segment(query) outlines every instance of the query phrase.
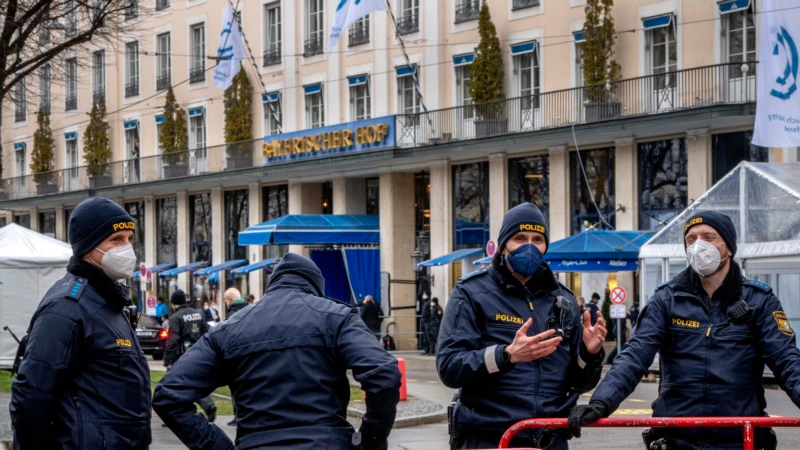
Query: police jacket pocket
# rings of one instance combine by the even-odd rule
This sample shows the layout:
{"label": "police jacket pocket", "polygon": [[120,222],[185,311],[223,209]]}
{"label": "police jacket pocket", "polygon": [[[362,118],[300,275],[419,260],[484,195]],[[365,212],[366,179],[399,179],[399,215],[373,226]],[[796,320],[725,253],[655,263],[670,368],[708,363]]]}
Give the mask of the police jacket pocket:
{"label": "police jacket pocket", "polygon": [[85,442],[85,448],[87,449],[130,450],[134,450],[147,449],[151,442],[151,431],[148,423],[105,420],[98,420],[96,421],[91,421],[88,434],[94,438],[95,442]]}
{"label": "police jacket pocket", "polygon": [[689,417],[705,416],[704,405],[704,387],[701,385],[697,386],[675,385],[666,385],[662,384],[660,391],[659,396],[653,404],[653,417],[660,417],[680,416]]}

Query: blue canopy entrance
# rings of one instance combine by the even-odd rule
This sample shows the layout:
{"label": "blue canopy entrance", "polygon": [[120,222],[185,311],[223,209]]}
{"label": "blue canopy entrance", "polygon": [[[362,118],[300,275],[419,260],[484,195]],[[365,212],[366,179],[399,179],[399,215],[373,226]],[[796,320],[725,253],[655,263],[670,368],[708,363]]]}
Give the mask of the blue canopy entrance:
{"label": "blue canopy entrance", "polygon": [[288,215],[259,224],[251,226],[239,233],[238,245],[267,245],[288,244],[311,245],[376,245],[380,243],[379,222],[379,215]]}

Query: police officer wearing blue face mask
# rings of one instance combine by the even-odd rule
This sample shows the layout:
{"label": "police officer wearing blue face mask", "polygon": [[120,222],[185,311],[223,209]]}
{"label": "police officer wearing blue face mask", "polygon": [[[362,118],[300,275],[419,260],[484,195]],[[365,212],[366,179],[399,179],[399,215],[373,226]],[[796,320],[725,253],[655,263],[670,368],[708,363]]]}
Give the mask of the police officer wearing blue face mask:
{"label": "police officer wearing blue face mask", "polygon": [[[762,380],[764,364],[769,366],[793,402],[800,408],[800,352],[796,346],[794,333],[779,300],[766,285],[744,278],[740,268],[733,258],[737,249],[735,226],[728,216],[714,211],[700,211],[688,219],[684,227],[684,239],[689,267],[669,282],[659,287],[640,313],[628,346],[616,359],[611,370],[595,391],[588,405],[578,406],[570,415],[569,421],[575,435],[580,436],[582,426],[608,416],[631,394],[652,363],[656,352],[660,355],[661,378],[658,397],[653,404],[653,417],[733,416],[767,416]],[[644,434],[649,449],[741,449],[744,444],[741,428],[672,429],[654,428]],[[776,449],[778,443],[771,429],[757,428],[755,449]]]}
{"label": "police officer wearing blue face mask", "polygon": [[73,255],[67,267],[67,274],[48,291],[35,312],[28,330],[29,338],[19,373],[12,383],[11,416],[14,432],[14,448],[18,450],[59,449],[99,449],[140,450],[148,448],[151,440],[151,399],[149,367],[135,335],[136,314],[127,310],[132,304],[128,287],[117,281],[132,276],[137,261],[132,245],[135,227],[133,219],[122,207],[107,198],[95,197],[84,201],[75,208],[69,220],[68,233]]}
{"label": "police officer wearing blue face mask", "polygon": [[[438,339],[437,369],[441,380],[449,387],[459,389],[459,398],[450,407],[451,448],[495,448],[506,429],[518,421],[530,418],[566,417],[581,394],[594,388],[600,379],[606,331],[602,315],[598,314],[596,325],[591,325],[589,312],[581,312],[572,293],[558,281],[543,258],[548,246],[547,225],[540,210],[532,204],[524,203],[508,211],[503,220],[498,241],[501,251],[494,256],[491,267],[461,279],[457,284],[447,304]],[[559,450],[568,449],[569,430],[537,430],[520,433],[511,443],[511,447],[533,447]]]}

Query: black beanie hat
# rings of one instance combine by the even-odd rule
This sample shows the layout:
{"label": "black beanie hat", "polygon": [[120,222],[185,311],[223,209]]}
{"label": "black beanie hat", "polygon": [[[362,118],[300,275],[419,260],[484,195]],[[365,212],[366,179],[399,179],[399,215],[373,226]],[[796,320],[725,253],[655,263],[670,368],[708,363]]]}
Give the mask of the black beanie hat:
{"label": "black beanie hat", "polygon": [[282,257],[280,261],[276,266],[270,278],[270,284],[276,281],[284,275],[293,274],[301,277],[307,280],[317,291],[320,297],[325,297],[325,280],[318,266],[310,259],[298,254],[292,253],[287,253]]}
{"label": "black beanie hat", "polygon": [[186,304],[187,300],[186,295],[183,290],[179,289],[173,293],[170,299],[170,302],[175,305],[181,305]]}
{"label": "black beanie hat", "polygon": [[684,227],[684,238],[690,229],[695,226],[703,224],[708,225],[715,229],[731,251],[732,257],[735,256],[737,249],[737,235],[735,227],[731,219],[726,215],[716,211],[698,211],[687,220]]}
{"label": "black beanie hat", "polygon": [[523,231],[533,231],[538,232],[544,235],[546,244],[545,253],[549,244],[549,240],[546,223],[543,215],[539,208],[531,203],[526,202],[516,206],[508,211],[504,216],[498,238],[498,248],[501,252],[507,241],[518,232]]}
{"label": "black beanie hat", "polygon": [[75,207],[70,217],[68,225],[68,238],[75,256],[81,257],[90,252],[109,236],[114,233],[123,230],[135,231],[134,219],[118,204],[104,197],[93,197],[85,200]]}

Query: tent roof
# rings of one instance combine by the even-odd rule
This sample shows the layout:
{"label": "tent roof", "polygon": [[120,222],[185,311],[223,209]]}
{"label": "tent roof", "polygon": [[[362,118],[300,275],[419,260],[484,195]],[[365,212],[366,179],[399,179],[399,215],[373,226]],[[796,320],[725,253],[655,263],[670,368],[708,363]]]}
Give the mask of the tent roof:
{"label": "tent roof", "polygon": [[277,258],[270,258],[249,265],[237,268],[231,271],[231,274],[235,275],[245,275],[251,272],[261,269],[265,269],[270,267],[279,261]]}
{"label": "tent roof", "polygon": [[223,270],[229,270],[238,267],[243,266],[247,264],[247,260],[231,260],[226,262],[209,267],[201,269],[193,273],[195,277],[201,277],[208,276]]}
{"label": "tent roof", "polygon": [[251,226],[239,233],[238,245],[267,245],[288,244],[315,245],[380,244],[379,215],[340,215],[318,214],[316,215],[287,215],[257,225]]}
{"label": "tent roof", "polygon": [[195,262],[168,270],[158,273],[158,277],[163,278],[175,278],[180,274],[188,271],[192,271],[200,269],[206,267],[209,263],[206,261],[202,261],[198,262]]}
{"label": "tent roof", "polygon": [[645,243],[652,234],[640,231],[588,230],[552,243],[545,254],[545,261],[589,259],[600,260],[637,260],[640,246]]}
{"label": "tent roof", "polygon": [[449,254],[422,262],[417,265],[420,267],[439,266],[446,265],[461,259],[465,259],[483,253],[484,249],[482,248],[476,248],[472,249],[466,249],[458,250]]}
{"label": "tent roof", "polygon": [[683,227],[686,220],[697,211],[714,210],[726,214],[732,219],[737,231],[737,258],[753,258],[798,255],[800,251],[800,163],[758,163],[742,162],[648,241],[640,250],[639,258],[686,258],[683,243]]}
{"label": "tent roof", "polygon": [[71,245],[43,235],[13,223],[0,228],[0,266],[15,266],[20,267],[42,265],[66,266],[72,255]]}

